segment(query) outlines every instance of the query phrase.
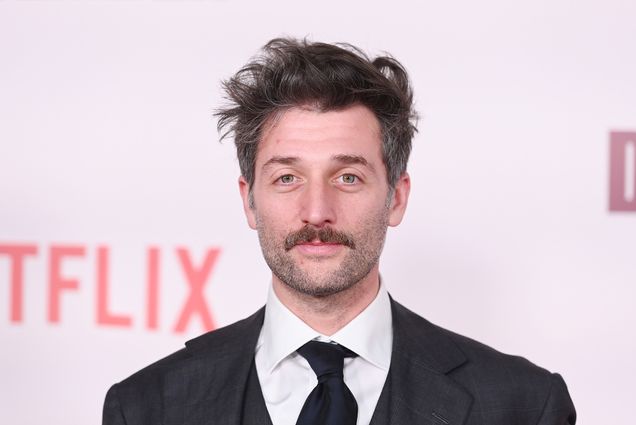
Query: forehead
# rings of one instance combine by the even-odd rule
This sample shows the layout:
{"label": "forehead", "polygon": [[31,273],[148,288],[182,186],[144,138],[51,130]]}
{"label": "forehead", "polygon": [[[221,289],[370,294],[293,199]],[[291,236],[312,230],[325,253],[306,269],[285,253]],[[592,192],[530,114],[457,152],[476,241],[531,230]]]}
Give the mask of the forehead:
{"label": "forehead", "polygon": [[308,159],[325,157],[332,157],[336,155],[355,155],[362,156],[369,162],[382,161],[381,146],[381,129],[377,118],[370,109],[362,105],[354,105],[341,110],[321,112],[313,109],[295,107],[286,111],[267,128],[259,144],[256,164],[262,164],[273,156],[282,155]]}

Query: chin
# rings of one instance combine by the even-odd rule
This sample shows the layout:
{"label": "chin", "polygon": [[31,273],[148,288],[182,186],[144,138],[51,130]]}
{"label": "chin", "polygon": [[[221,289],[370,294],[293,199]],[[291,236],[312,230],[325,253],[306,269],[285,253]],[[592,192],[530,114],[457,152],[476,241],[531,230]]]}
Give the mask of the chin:
{"label": "chin", "polygon": [[300,279],[290,279],[287,275],[284,279],[279,276],[279,279],[289,288],[298,293],[309,296],[319,298],[323,298],[335,295],[346,291],[356,286],[359,280],[344,279],[331,277],[326,279],[312,279],[306,276]]}

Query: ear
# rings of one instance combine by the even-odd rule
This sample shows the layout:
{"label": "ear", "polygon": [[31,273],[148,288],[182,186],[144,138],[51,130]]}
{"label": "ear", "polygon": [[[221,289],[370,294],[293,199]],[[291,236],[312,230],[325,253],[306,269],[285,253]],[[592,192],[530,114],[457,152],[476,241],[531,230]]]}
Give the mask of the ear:
{"label": "ear", "polygon": [[389,226],[396,226],[400,224],[406,211],[410,189],[410,177],[407,172],[404,172],[399,179],[395,186],[389,209]]}
{"label": "ear", "polygon": [[249,197],[250,197],[249,190],[249,184],[246,179],[241,175],[238,180],[240,194],[243,202],[243,206],[244,212],[246,216],[248,224],[252,229],[256,229],[256,220],[255,209],[250,206],[250,202]]}

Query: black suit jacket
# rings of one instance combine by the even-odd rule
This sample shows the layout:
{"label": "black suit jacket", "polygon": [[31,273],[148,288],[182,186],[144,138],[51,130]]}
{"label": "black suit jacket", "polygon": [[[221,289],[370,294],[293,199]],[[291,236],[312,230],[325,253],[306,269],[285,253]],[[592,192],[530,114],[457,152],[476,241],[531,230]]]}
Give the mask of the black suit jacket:
{"label": "black suit jacket", "polygon": [[[475,341],[448,331],[434,325],[392,300],[394,332],[393,350],[387,385],[383,391],[383,413],[376,412],[372,423],[383,424],[389,418],[388,423],[396,425],[424,424],[431,425],[573,425],[577,417],[563,378],[534,365],[523,358],[503,354]],[[186,343],[185,348],[145,368],[123,381],[112,386],[106,397],[103,415],[103,425],[240,425],[246,386],[253,363],[255,346],[263,322],[264,308],[252,316],[229,326],[205,334]]]}

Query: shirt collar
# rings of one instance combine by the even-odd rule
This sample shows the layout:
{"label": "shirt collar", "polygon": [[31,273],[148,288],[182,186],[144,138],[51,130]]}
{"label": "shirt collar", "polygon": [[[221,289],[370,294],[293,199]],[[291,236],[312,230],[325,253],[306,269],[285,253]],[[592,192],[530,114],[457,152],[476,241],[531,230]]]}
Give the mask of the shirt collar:
{"label": "shirt collar", "polygon": [[279,363],[307,342],[314,339],[337,342],[353,351],[365,360],[384,370],[388,370],[390,365],[393,335],[392,328],[392,319],[390,301],[386,288],[381,282],[377,296],[367,308],[341,329],[330,337],[321,334],[314,330],[295,315],[279,300],[271,286],[268,295],[263,326],[259,338],[256,349],[263,350],[263,357],[267,372],[271,373]]}

